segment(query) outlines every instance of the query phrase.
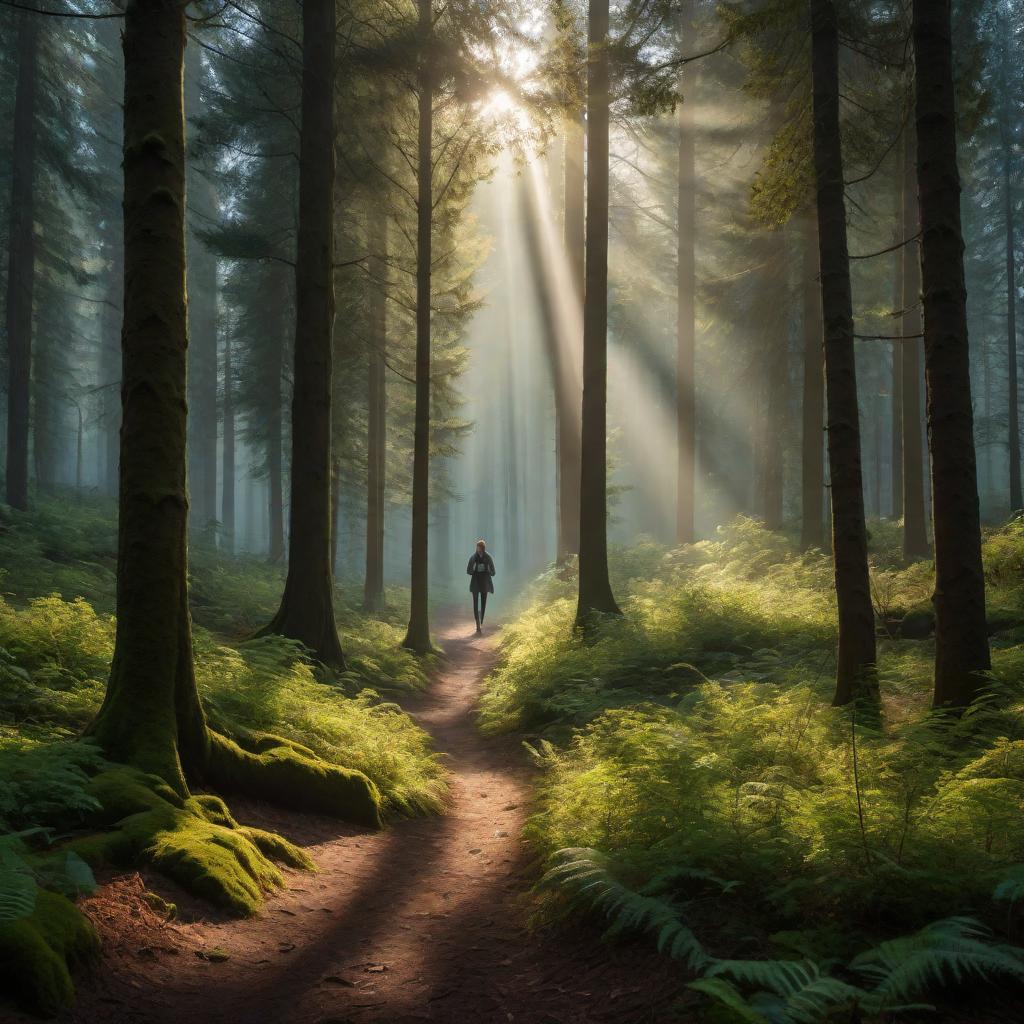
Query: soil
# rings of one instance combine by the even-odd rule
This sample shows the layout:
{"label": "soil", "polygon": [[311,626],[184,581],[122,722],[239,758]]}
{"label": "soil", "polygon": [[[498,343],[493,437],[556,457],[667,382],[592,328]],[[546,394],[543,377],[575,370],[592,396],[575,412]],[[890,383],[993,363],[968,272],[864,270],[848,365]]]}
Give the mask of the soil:
{"label": "soil", "polygon": [[[335,821],[250,802],[230,802],[238,820],[277,831],[310,850],[319,873],[288,872],[285,892],[269,899],[263,914],[251,920],[228,919],[181,892],[161,877],[145,873],[110,877],[83,906],[100,931],[105,955],[99,970],[79,979],[77,1006],[59,1019],[67,1024],[354,1024],[419,1022],[556,1024],[668,1022],[694,1019],[680,968],[652,954],[649,945],[609,945],[587,926],[530,928],[536,867],[519,839],[530,801],[531,770],[517,737],[484,738],[475,727],[475,705],[482,679],[496,658],[493,633],[478,639],[462,621],[439,630],[446,657],[428,693],[402,702],[448,757],[452,776],[452,803],[445,816],[398,821],[379,834],[340,825]],[[179,919],[168,923],[146,902],[147,889],[178,905]]]}

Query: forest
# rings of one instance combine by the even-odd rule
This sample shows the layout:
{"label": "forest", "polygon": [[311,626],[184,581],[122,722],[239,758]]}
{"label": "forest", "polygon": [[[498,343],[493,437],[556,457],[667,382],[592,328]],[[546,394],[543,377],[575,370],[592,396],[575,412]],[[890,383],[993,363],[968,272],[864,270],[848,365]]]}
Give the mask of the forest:
{"label": "forest", "polygon": [[1024,289],[1024,0],[0,0],[0,1021],[78,1024],[507,1024],[845,1024],[1018,1022],[1024,993],[1024,529],[1017,313]]}

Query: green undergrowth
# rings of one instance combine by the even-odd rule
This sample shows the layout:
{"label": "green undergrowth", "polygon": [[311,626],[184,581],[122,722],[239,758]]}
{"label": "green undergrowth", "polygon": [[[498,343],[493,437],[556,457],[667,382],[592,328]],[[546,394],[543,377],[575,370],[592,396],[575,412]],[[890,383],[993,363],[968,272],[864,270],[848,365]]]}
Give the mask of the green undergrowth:
{"label": "green undergrowth", "polygon": [[[105,762],[96,747],[79,739],[102,702],[113,650],[116,541],[111,504],[41,499],[32,514],[0,509],[0,829],[0,955],[0,986],[32,1010],[49,1014],[71,999],[71,969],[95,957],[96,935],[73,901],[93,884],[90,865],[151,866],[200,896],[236,914],[251,915],[282,881],[281,867],[311,869],[309,856],[284,838],[238,823],[218,796],[200,793],[184,799],[154,777]],[[200,538],[193,543],[191,580],[196,678],[214,732],[206,780],[225,795],[240,793],[315,812],[336,813],[374,827],[384,817],[439,812],[447,796],[447,772],[427,737],[390,697],[425,687],[431,665],[400,649],[399,593],[388,594],[393,606],[378,620],[360,613],[357,594],[338,590],[338,619],[348,663],[345,673],[316,670],[297,645],[279,638],[247,639],[274,612],[283,584],[282,570],[250,558],[228,558]]]}
{"label": "green undergrowth", "polygon": [[[717,1003],[718,1020],[797,1021],[880,1019],[901,1001],[916,1001],[945,984],[1024,978],[1024,962],[1017,947],[1024,876],[1024,617],[1017,614],[1024,571],[1024,526],[1014,521],[985,540],[994,670],[986,697],[959,720],[929,712],[932,641],[928,634],[930,565],[875,564],[873,579],[879,634],[882,714],[831,707],[836,615],[829,561],[819,552],[800,554],[783,538],[742,519],[721,530],[716,540],[668,552],[649,545],[613,556],[616,593],[626,615],[604,622],[585,639],[573,631],[573,579],[563,569],[538,580],[534,603],[504,632],[501,661],[487,682],[480,718],[486,731],[523,730],[542,773],[527,837],[546,867],[544,913],[596,912],[614,931],[646,931],[701,978],[698,988]],[[919,973],[898,983],[878,967],[879,948],[898,939],[923,959]]]}

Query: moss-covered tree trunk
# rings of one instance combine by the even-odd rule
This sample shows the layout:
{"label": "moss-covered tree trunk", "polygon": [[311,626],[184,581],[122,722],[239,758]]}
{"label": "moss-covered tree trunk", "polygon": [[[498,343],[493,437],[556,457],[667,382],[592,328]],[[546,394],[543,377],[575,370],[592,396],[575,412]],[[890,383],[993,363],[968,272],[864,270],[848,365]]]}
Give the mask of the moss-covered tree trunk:
{"label": "moss-covered tree trunk", "polygon": [[[559,405],[557,445],[558,449],[559,524],[558,559],[563,562],[579,551],[580,508],[581,380],[582,367],[576,363],[582,348],[582,336],[562,341],[561,380],[562,395],[555,398]],[[574,315],[567,320],[569,324],[582,324],[585,265],[585,131],[580,114],[566,117],[563,178],[563,237],[572,292],[568,298],[573,304]]]}
{"label": "moss-covered tree trunk", "polygon": [[387,256],[388,236],[386,216],[380,204],[373,202],[368,213],[368,234],[371,253],[370,266],[368,372],[366,551],[363,603],[364,610],[371,613],[380,611],[384,605],[384,525],[387,429],[386,364],[387,354],[387,295],[388,279]]}
{"label": "moss-covered tree trunk", "polygon": [[115,652],[105,699],[91,731],[110,758],[160,776],[182,793],[186,792],[184,762],[204,763],[209,740],[195,682],[186,583],[186,421],[185,168],[182,78],[185,37],[185,7],[177,0],[134,0],[125,15],[124,194],[124,317],[122,331],[122,410],[117,587],[117,622]]}
{"label": "moss-covered tree trunk", "polygon": [[801,495],[801,546],[803,550],[824,547],[824,361],[817,225],[815,216],[808,216],[803,225],[802,251],[803,343],[802,437],[801,456],[802,474]]}
{"label": "moss-covered tree trunk", "polygon": [[11,192],[9,212],[6,313],[7,361],[7,391],[6,502],[13,507],[24,510],[28,507],[29,441],[34,280],[35,276],[35,239],[34,228],[35,116],[40,19],[27,11],[20,14],[17,48],[18,62],[12,141]]}
{"label": "moss-covered tree trunk", "polygon": [[920,245],[916,237],[920,228],[917,188],[915,130],[909,124],[905,131],[904,154],[904,180],[902,188],[904,239],[914,238],[901,248],[902,278],[902,308],[900,353],[901,365],[902,410],[903,550],[904,557],[907,561],[928,558],[930,554],[927,526],[928,513],[925,496],[925,470],[922,404],[922,365],[921,264]]}
{"label": "moss-covered tree trunk", "polygon": [[820,270],[824,340],[828,443],[832,507],[832,533],[838,613],[838,644],[835,704],[843,705],[860,696],[877,696],[875,627],[868,570],[855,354],[839,114],[838,25],[833,0],[810,0],[812,47],[811,55],[814,123],[813,146],[816,183]]}
{"label": "moss-covered tree trunk", "polygon": [[577,625],[585,625],[595,613],[621,614],[611,590],[608,571],[607,540],[607,316],[609,200],[609,109],[610,103],[609,0],[590,0],[588,23],[587,92],[587,161],[584,322],[583,341],[583,384],[581,432],[580,538]]}
{"label": "moss-covered tree trunk", "polygon": [[917,174],[920,209],[925,362],[929,439],[931,451],[935,571],[936,648],[934,702],[937,707],[964,707],[976,695],[990,667],[972,413],[959,181],[956,147],[956,117],[952,49],[950,0],[913,0],[917,145]]}
{"label": "moss-covered tree trunk", "polygon": [[431,0],[418,0],[418,30],[420,45],[418,80],[417,220],[415,400],[412,500],[410,617],[403,645],[418,653],[428,653],[432,648],[429,623],[428,584],[430,396],[431,353],[431,273],[433,192],[432,183],[433,159],[432,149],[433,131],[432,25],[433,15]]}
{"label": "moss-covered tree trunk", "polygon": [[[686,90],[694,85],[695,73],[680,72],[679,86],[682,99],[677,108],[677,229],[676,248],[677,264],[676,287],[676,417],[677,453],[676,544],[687,544],[695,541],[696,420],[695,349],[695,316],[696,279],[695,248],[696,207],[694,102],[686,97]],[[679,37],[682,50],[689,43],[692,30],[691,10],[687,3],[680,19]]]}
{"label": "moss-covered tree trunk", "polygon": [[292,411],[291,502],[287,578],[280,608],[263,632],[279,634],[302,642],[322,664],[344,667],[333,604],[331,470],[332,343],[335,308],[333,273],[334,247],[333,189],[335,173],[334,136],[335,3],[331,0],[308,0],[303,6],[302,124],[300,137],[299,204],[296,274],[296,315]]}

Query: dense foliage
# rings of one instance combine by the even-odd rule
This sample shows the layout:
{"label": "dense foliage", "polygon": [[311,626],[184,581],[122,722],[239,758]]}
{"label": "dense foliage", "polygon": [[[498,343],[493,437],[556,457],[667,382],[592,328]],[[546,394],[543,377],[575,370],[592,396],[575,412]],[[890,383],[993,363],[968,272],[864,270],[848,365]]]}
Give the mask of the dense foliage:
{"label": "dense foliage", "polygon": [[[624,924],[661,935],[660,942],[697,968],[720,962],[715,957],[766,959],[810,958],[826,973],[881,940],[930,926],[940,916],[961,915],[1014,934],[1024,843],[1019,825],[1024,797],[1024,636],[1019,605],[1024,527],[1019,519],[990,534],[985,544],[995,665],[987,695],[960,718],[929,711],[929,565],[893,566],[886,530],[878,530],[873,578],[880,635],[881,710],[830,707],[830,679],[835,642],[834,603],[827,559],[818,552],[797,554],[786,538],[745,519],[720,529],[718,539],[666,552],[650,544],[619,551],[615,569],[619,593],[628,593],[625,619],[609,621],[585,643],[574,632],[571,581],[564,572],[539,580],[535,601],[504,634],[502,663],[490,678],[481,708],[484,729],[525,728],[543,774],[528,837],[550,868],[544,888],[558,896],[550,906],[599,906],[620,931]],[[922,997],[923,979],[920,984],[894,995],[897,1000]],[[1015,951],[1002,968],[1020,976],[1020,955]],[[722,996],[720,981],[705,990]]]}

